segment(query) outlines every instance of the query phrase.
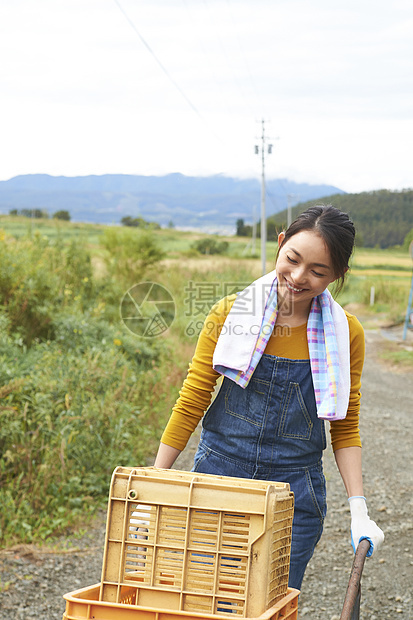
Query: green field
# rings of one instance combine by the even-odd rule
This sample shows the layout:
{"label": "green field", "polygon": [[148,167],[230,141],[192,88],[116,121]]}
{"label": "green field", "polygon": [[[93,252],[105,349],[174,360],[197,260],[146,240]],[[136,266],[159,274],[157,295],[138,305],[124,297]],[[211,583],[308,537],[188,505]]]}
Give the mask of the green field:
{"label": "green field", "polygon": [[[399,247],[391,249],[357,248],[352,258],[351,267],[346,286],[339,299],[343,304],[352,303],[364,305],[369,314],[386,312],[390,321],[401,321],[404,315],[411,278],[413,264],[408,252]],[[254,254],[250,238],[220,236],[219,241],[228,241],[228,249],[224,255],[202,256],[193,248],[193,244],[208,235],[196,232],[185,232],[172,229],[162,229],[153,232],[154,237],[165,255],[165,260],[159,264],[159,281],[169,281],[161,273],[184,268],[185,274],[192,270],[196,277],[212,281],[215,277],[222,281],[224,272],[230,274],[233,268],[235,274],[242,272],[242,283],[248,278],[252,279],[261,276],[260,239],[256,240]],[[104,260],[107,253],[102,244],[102,236],[109,226],[93,224],[73,223],[49,219],[45,220],[20,217],[0,216],[0,229],[17,239],[30,238],[37,234],[47,237],[52,242],[66,246],[73,240],[79,241],[90,253],[97,276],[105,273]],[[277,246],[275,242],[266,242],[267,271],[274,267]],[[370,292],[373,285],[375,289],[375,304],[370,308]]]}
{"label": "green field", "polygon": [[[404,315],[412,273],[412,260],[407,252],[398,247],[391,249],[357,248],[351,262],[351,267],[346,286],[339,299],[344,304],[350,303],[364,305],[366,310],[370,315],[376,313],[387,314],[390,321],[401,321]],[[196,232],[185,232],[172,229],[162,229],[153,232],[154,238],[165,255],[165,259],[158,265],[158,280],[166,282],[170,281],[169,272],[183,269],[188,280],[194,277],[211,281],[215,278],[222,281],[223,277],[234,281],[230,274],[242,273],[242,282],[261,276],[260,239],[256,240],[254,254],[251,240],[244,237],[219,237],[219,241],[226,241],[229,245],[224,255],[200,255],[193,247],[194,243],[208,235]],[[80,242],[90,253],[95,271],[98,277],[107,272],[104,265],[107,252],[102,244],[102,234],[111,227],[102,225],[66,222],[49,219],[45,220],[20,217],[0,216],[0,228],[7,234],[17,239],[32,238],[37,235],[46,236],[51,242],[67,246],[74,240]],[[277,246],[275,242],[268,242],[266,246],[267,271],[274,267]],[[375,304],[370,307],[370,297],[371,287],[375,287]],[[173,291],[179,297],[179,291]]]}
{"label": "green field", "polygon": [[[112,470],[118,465],[145,465],[152,460],[164,426],[180,388],[206,313],[218,298],[242,288],[262,274],[260,255],[253,257],[246,238],[218,237],[229,245],[223,254],[200,254],[193,245],[206,236],[171,229],[145,232],[136,229],[2,216],[0,223],[0,419],[0,545],[45,540],[82,523],[105,504]],[[358,249],[339,301],[360,317],[365,326],[403,321],[411,278],[411,260],[406,251]],[[157,338],[146,339],[130,332],[121,321],[120,304],[130,287],[146,281],[162,284],[170,291],[176,306],[175,318],[169,330]],[[267,243],[267,270],[273,269],[276,252],[276,243]],[[393,363],[410,363],[412,354],[407,351]],[[371,286],[375,286],[375,304],[370,306]]]}
{"label": "green field", "polygon": [[22,217],[3,216],[0,216],[0,228],[10,235],[16,238],[29,237],[37,233],[46,236],[51,239],[60,240],[66,243],[71,239],[80,237],[88,243],[95,245],[99,243],[99,237],[104,229],[104,226],[92,224],[72,223],[54,219],[33,219]]}
{"label": "green field", "polygon": [[[379,314],[390,323],[402,321],[405,313],[412,275],[413,262],[408,253],[399,248],[390,249],[356,248],[345,287],[338,299],[343,304],[356,304],[361,307],[364,316]],[[162,231],[157,232],[170,259],[166,261],[168,269],[180,269],[182,265],[201,274],[206,279],[222,276],[222,271],[230,272],[233,264],[234,273],[239,271],[242,264],[245,276],[254,279],[261,275],[260,243],[258,239],[256,246],[257,257],[251,259],[251,248],[246,238],[224,237],[229,243],[229,250],[225,256],[204,256],[188,255],[192,243],[200,236],[193,233],[181,233],[177,231]],[[268,242],[266,247],[267,271],[274,268],[277,246],[275,242]],[[375,288],[375,303],[370,307],[371,287]]]}

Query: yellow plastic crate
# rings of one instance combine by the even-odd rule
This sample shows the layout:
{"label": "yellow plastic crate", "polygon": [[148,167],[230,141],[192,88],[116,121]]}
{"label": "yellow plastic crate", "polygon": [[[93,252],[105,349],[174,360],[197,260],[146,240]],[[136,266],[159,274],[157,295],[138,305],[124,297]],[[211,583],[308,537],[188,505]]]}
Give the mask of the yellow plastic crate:
{"label": "yellow plastic crate", "polygon": [[[64,595],[66,602],[66,609],[63,615],[63,620],[181,620],[213,620],[214,616],[182,611],[160,610],[154,607],[157,603],[157,594],[153,593],[152,606],[142,607],[135,606],[135,588],[121,587],[121,603],[112,603],[99,601],[100,584],[92,586]],[[299,591],[289,588],[286,595],[279,600],[276,604],[259,616],[249,620],[298,620],[298,601]]]}
{"label": "yellow plastic crate", "polygon": [[113,474],[109,498],[107,526],[99,600],[112,603],[122,603],[126,586],[136,605],[208,615],[234,614],[240,617],[258,617],[287,594],[293,511],[293,494],[286,483],[262,481],[152,468],[128,468],[118,467]]}

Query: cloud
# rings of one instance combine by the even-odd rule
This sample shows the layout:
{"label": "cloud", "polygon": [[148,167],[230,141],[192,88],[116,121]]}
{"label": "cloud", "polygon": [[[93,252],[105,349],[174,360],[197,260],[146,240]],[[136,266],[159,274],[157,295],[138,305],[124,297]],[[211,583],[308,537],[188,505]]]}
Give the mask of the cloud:
{"label": "cloud", "polygon": [[[179,171],[188,174],[223,172],[238,176],[259,175],[259,163],[252,151],[259,130],[258,118],[271,119],[268,134],[280,138],[268,163],[269,174],[276,176],[287,171],[299,180],[321,180],[347,189],[413,185],[407,154],[412,139],[413,65],[411,42],[413,7],[404,0],[353,1],[305,0],[185,0],[140,2],[119,0],[128,20],[114,1],[48,0],[7,0],[0,6],[0,106],[5,123],[0,161],[3,178],[21,173],[82,174],[112,172],[151,174]],[[137,31],[152,50],[148,52]]]}

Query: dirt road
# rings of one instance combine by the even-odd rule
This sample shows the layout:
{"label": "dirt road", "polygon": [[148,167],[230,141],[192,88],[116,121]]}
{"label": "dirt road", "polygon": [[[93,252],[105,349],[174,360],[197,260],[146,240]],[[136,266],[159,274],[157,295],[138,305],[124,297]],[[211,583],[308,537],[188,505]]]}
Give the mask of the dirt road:
{"label": "dirt road", "polygon": [[[413,581],[412,493],[413,397],[413,370],[403,372],[380,361],[379,355],[384,341],[380,331],[366,330],[367,356],[363,375],[361,431],[363,440],[364,480],[370,515],[385,532],[385,543],[378,553],[366,562],[362,580],[361,618],[371,620],[413,619],[412,585]],[[0,620],[7,620],[35,618],[39,620],[60,620],[64,609],[62,594],[99,581],[104,537],[104,515],[82,540],[73,540],[74,550],[56,554],[44,553],[32,548],[22,548],[0,553]],[[324,460],[328,491],[328,510],[323,537],[307,570],[299,603],[299,620],[338,620],[347,586],[353,555],[350,543],[350,518],[345,492],[330,448],[327,448]],[[195,441],[192,441],[177,463],[177,468],[191,468]]]}

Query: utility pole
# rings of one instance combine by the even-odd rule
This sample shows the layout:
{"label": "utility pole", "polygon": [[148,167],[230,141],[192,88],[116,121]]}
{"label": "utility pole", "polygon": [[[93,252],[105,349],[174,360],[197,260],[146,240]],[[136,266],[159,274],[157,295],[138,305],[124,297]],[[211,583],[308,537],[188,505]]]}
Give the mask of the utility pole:
{"label": "utility pole", "polygon": [[253,209],[253,215],[252,234],[252,254],[255,255],[256,249],[256,231],[257,227],[256,220],[256,207],[254,204]]}
{"label": "utility pole", "polygon": [[262,126],[261,143],[261,148],[257,144],[255,147],[255,154],[261,154],[262,171],[261,178],[261,223],[260,227],[261,239],[261,250],[262,272],[263,276],[266,272],[266,249],[267,233],[266,212],[265,195],[266,197],[265,182],[265,157],[267,150],[270,155],[272,152],[272,144],[268,144],[268,149],[266,148],[265,125],[264,118],[261,122]]}

